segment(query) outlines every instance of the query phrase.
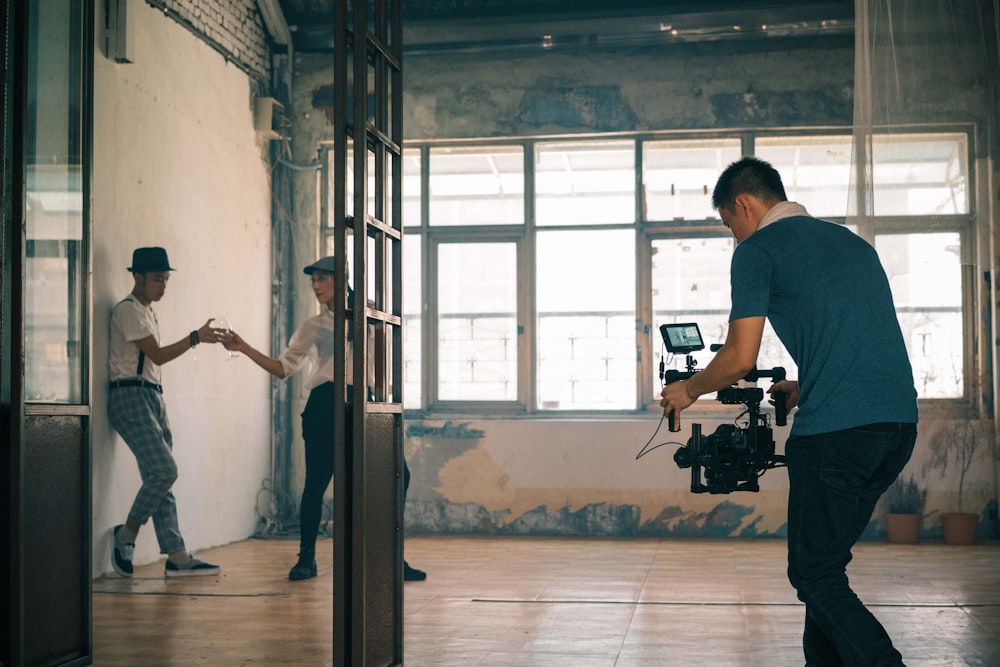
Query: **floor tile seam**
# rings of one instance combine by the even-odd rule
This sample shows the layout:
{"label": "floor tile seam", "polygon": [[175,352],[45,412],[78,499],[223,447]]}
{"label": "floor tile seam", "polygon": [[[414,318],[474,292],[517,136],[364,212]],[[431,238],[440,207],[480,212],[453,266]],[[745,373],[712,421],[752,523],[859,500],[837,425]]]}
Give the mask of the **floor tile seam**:
{"label": "floor tile seam", "polygon": [[[467,601],[474,604],[517,604],[540,605],[633,605],[637,607],[648,606],[752,608],[795,608],[805,606],[802,602],[795,601],[783,602],[717,601],[651,600],[601,599],[581,598],[491,598],[480,597],[471,599],[461,598],[439,598],[458,602]],[[869,608],[896,609],[1000,609],[1000,601],[984,603],[924,602],[871,602],[864,605]]]}
{"label": "floor tile seam", "polygon": [[291,597],[289,593],[282,592],[268,593],[222,593],[200,592],[189,591],[183,592],[159,591],[92,591],[92,596],[104,595],[119,596],[173,597],[196,598],[286,598]]}

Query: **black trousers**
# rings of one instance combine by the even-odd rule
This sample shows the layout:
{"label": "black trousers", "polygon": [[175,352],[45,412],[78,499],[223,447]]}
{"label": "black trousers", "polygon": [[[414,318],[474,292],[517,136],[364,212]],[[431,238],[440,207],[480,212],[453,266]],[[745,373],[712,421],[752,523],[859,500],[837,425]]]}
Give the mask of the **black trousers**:
{"label": "black trousers", "polygon": [[863,426],[824,434],[789,437],[785,447],[789,484],[788,517],[788,577],[806,606],[803,646],[807,664],[820,667],[849,665],[899,666],[904,663],[884,628],[850,588],[846,568],[852,557],[852,548],[867,526],[879,498],[897,476],[911,456],[916,436],[916,424],[887,424]]}
{"label": "black trousers", "polygon": [[[334,473],[334,423],[332,407],[334,399],[334,383],[328,382],[314,388],[311,392],[302,415],[302,429],[305,448],[306,478],[300,505],[300,554],[314,551],[322,513],[323,498]],[[353,440],[353,403],[352,388],[348,386],[345,431],[346,441]],[[410,473],[404,459],[404,486],[403,495],[404,503],[410,480]]]}

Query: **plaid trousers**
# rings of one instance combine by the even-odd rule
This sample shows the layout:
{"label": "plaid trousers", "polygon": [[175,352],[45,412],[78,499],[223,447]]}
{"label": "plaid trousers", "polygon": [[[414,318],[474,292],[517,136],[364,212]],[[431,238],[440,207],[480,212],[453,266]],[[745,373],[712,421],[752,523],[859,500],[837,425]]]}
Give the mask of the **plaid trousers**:
{"label": "plaid trousers", "polygon": [[161,554],[168,554],[185,551],[185,544],[179,529],[176,502],[171,489],[178,475],[177,465],[172,455],[172,436],[162,395],[151,387],[115,387],[109,390],[108,411],[110,423],[123,439],[136,458],[142,482],[128,515],[128,521],[143,525],[152,517]]}

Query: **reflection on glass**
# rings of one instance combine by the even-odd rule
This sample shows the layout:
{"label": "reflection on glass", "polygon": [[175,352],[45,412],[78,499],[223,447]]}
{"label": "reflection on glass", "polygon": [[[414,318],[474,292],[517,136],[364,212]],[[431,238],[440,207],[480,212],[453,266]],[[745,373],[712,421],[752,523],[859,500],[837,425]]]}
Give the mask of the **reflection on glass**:
{"label": "reflection on glass", "polygon": [[636,353],[634,292],[635,278],[634,234],[632,230],[596,231],[541,231],[537,238],[537,337],[538,341],[537,384],[538,405],[542,410],[635,409]]}
{"label": "reflection on glass", "polygon": [[439,369],[438,398],[443,401],[514,401],[517,389],[516,248],[515,243],[440,244],[438,252],[438,347]]}
{"label": "reflection on glass", "polygon": [[961,398],[964,390],[964,346],[963,341],[960,234],[947,233],[876,235],[875,245],[890,282],[896,309],[909,354],[919,398]]}
{"label": "reflection on glass", "polygon": [[636,216],[635,195],[635,145],[633,141],[593,141],[595,142],[545,143],[536,146],[535,164],[536,176],[536,221],[538,225],[572,225],[634,222]]}
{"label": "reflection on glass", "polygon": [[26,146],[26,209],[25,365],[26,401],[76,404],[82,401],[82,358],[83,286],[86,279],[81,252],[83,236],[82,109],[80,43],[79,0],[54,0],[44,3],[32,3],[29,18],[28,110],[24,127]]}
{"label": "reflection on glass", "polygon": [[645,194],[645,220],[655,221],[720,219],[711,204],[711,195],[719,175],[731,163],[739,159],[741,155],[741,144],[739,138],[725,139],[651,141],[643,143],[643,182]]}
{"label": "reflection on glass", "polygon": [[523,149],[519,146],[494,146],[488,147],[432,148],[429,157],[429,225],[436,226],[479,225],[505,225],[524,224],[524,166]]}

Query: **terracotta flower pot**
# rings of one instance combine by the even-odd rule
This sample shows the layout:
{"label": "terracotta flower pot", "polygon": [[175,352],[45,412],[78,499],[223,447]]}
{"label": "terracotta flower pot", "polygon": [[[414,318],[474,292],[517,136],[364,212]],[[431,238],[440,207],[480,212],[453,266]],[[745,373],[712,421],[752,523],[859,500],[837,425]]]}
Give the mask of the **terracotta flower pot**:
{"label": "terracotta flower pot", "polygon": [[941,518],[944,540],[945,544],[962,545],[975,544],[979,515],[972,513],[942,513]]}
{"label": "terracotta flower pot", "polygon": [[888,542],[893,543],[912,544],[918,542],[920,529],[922,521],[922,515],[916,513],[908,514],[886,513],[885,519]]}

